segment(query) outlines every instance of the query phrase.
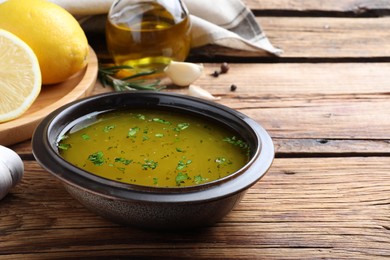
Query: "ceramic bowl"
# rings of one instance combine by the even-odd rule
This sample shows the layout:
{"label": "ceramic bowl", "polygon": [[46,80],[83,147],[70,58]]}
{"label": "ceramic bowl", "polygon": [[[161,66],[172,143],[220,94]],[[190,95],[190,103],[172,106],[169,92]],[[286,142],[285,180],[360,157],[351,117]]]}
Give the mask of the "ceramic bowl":
{"label": "ceramic bowl", "polygon": [[[248,189],[261,179],[269,169],[274,159],[274,146],[268,133],[256,122],[242,113],[217,103],[183,95],[163,92],[137,92],[117,92],[101,94],[73,102],[58,109],[47,116],[38,126],[33,134],[32,143],[33,154],[40,165],[61,181],[70,194],[90,210],[105,218],[118,223],[144,228],[155,229],[177,229],[192,228],[212,225],[228,214],[240,201]],[[164,109],[178,111],[203,117],[215,121],[240,133],[242,138],[250,145],[250,161],[239,170],[225,178],[202,185],[189,187],[168,188],[144,187],[112,181],[99,177],[73,165],[62,158],[57,148],[57,141],[66,128],[76,120],[88,114],[96,112],[124,108],[144,108],[154,110]]]}

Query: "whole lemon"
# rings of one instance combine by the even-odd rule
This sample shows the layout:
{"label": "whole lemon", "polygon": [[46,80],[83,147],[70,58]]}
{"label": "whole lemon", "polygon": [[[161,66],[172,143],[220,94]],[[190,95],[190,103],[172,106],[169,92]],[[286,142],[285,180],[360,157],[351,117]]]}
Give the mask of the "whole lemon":
{"label": "whole lemon", "polygon": [[62,82],[86,66],[89,49],[88,41],[84,32],[75,18],[67,11],[58,5],[42,0],[6,0],[0,4],[0,28],[4,29],[16,35],[29,45],[36,55],[38,59],[42,75],[42,84],[52,84]]}

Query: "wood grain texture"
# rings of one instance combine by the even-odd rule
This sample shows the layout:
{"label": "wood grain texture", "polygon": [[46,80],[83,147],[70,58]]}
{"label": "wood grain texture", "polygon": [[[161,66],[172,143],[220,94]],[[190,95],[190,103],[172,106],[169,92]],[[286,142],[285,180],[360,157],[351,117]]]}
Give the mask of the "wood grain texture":
{"label": "wood grain texture", "polygon": [[[205,75],[195,82],[215,95],[223,97],[220,103],[238,110],[251,117],[264,126],[274,138],[298,138],[361,139],[389,139],[390,121],[380,118],[390,118],[390,103],[388,102],[389,78],[384,72],[390,69],[389,63],[368,63],[363,66],[357,63],[331,63],[309,64],[305,63],[269,64],[252,63],[254,64],[231,64],[230,72],[214,79],[209,74],[219,66],[218,64],[205,64]],[[237,90],[233,92],[229,91],[231,83],[237,85]],[[175,89],[171,91],[186,93],[186,89]]]}
{"label": "wood grain texture", "polygon": [[357,15],[362,15],[366,13],[377,11],[386,11],[390,10],[390,2],[386,0],[378,0],[374,1],[368,0],[330,0],[326,1],[316,0],[243,0],[251,9],[255,11],[260,10],[265,13],[267,11],[290,12],[294,11],[299,12],[310,12],[312,13],[317,11],[335,13],[347,13],[351,12]]}
{"label": "wood grain texture", "polygon": [[389,47],[390,29],[390,17],[376,18],[362,18],[358,19],[352,18],[331,18],[327,17],[321,18],[310,18],[279,17],[277,18],[267,17],[265,18],[260,18],[259,22],[262,26],[270,40],[276,46],[282,48],[284,52],[283,57],[318,58],[365,58],[388,57],[390,53]]}
{"label": "wood grain texture", "polygon": [[[27,162],[26,172],[22,184],[13,189],[11,194],[3,201],[0,213],[1,224],[0,233],[0,255],[41,259],[45,258],[109,256],[149,256],[216,258],[230,257],[251,259],[258,256],[277,257],[282,254],[288,259],[294,259],[298,257],[348,259],[353,255],[355,259],[371,258],[379,254],[390,256],[390,248],[386,247],[390,242],[389,223],[390,198],[385,195],[390,193],[390,166],[387,158],[316,158],[276,159],[271,171],[259,182],[249,190],[239,206],[229,215],[214,227],[176,233],[146,231],[115,225],[89,212],[68,195],[60,183],[38,166],[36,162]],[[16,213],[12,210],[14,203],[21,205]],[[379,190],[384,196],[377,196]]]}

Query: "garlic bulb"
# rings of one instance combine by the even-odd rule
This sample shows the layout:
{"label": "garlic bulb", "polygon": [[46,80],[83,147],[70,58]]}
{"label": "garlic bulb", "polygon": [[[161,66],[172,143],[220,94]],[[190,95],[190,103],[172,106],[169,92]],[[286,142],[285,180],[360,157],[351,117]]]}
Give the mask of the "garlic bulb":
{"label": "garlic bulb", "polygon": [[210,93],[204,89],[198,86],[194,85],[190,85],[188,94],[191,96],[197,97],[208,100],[218,100],[222,98],[220,97],[215,97]]}
{"label": "garlic bulb", "polygon": [[203,71],[203,66],[202,64],[198,64],[186,62],[181,62],[171,61],[166,67],[164,70],[165,74],[170,78],[175,85],[184,87],[188,86],[196,80],[202,75]]}
{"label": "garlic bulb", "polygon": [[23,162],[17,153],[10,149],[6,147],[0,145],[0,200],[6,196],[11,188],[21,181],[24,171],[24,166]]}

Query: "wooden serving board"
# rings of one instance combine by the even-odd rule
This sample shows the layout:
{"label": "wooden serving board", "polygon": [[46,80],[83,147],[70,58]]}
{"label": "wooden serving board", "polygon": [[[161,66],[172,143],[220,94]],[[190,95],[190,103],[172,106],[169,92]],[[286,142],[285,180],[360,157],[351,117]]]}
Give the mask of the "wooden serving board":
{"label": "wooden serving board", "polygon": [[87,67],[64,82],[52,85],[43,85],[41,91],[41,92],[30,108],[20,117],[11,121],[3,123],[0,123],[0,145],[6,146],[30,139],[36,127],[43,118],[56,109],[70,102],[87,96],[92,93],[97,78],[98,66],[97,56],[91,47],[90,49]]}

